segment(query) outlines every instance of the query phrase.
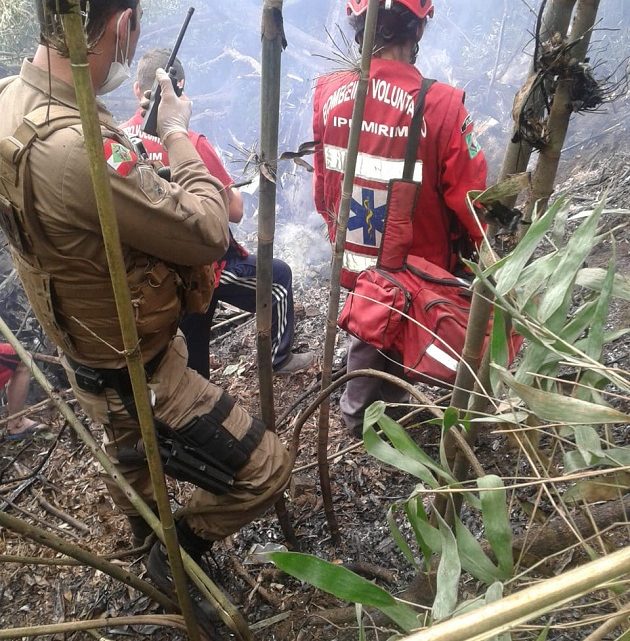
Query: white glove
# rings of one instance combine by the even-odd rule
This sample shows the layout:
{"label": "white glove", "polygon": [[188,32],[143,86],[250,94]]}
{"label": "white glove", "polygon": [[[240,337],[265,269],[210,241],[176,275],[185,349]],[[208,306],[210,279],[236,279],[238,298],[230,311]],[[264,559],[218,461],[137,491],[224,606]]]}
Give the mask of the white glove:
{"label": "white glove", "polygon": [[173,88],[171,80],[169,76],[164,69],[160,68],[156,72],[156,76],[161,88],[161,101],[158,109],[157,122],[158,133],[162,141],[166,144],[166,140],[171,134],[178,133],[183,133],[187,135],[189,123],[192,111],[192,101],[183,95],[178,97]]}

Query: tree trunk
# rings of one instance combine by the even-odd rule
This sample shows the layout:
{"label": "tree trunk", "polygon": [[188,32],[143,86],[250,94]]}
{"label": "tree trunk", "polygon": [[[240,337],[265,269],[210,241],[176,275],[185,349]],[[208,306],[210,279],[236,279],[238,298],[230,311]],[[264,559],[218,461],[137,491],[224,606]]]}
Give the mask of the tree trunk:
{"label": "tree trunk", "polygon": [[[553,191],[561,155],[573,110],[571,103],[571,91],[574,81],[573,77],[567,77],[559,81],[553,98],[553,102],[548,122],[549,142],[540,153],[539,161],[532,177],[532,191],[525,209],[525,218],[530,219],[535,207],[542,213],[547,207],[548,201]],[[584,62],[587,52],[596,18],[600,0],[579,0],[570,35],[571,41],[577,42],[570,53],[579,62]]]}

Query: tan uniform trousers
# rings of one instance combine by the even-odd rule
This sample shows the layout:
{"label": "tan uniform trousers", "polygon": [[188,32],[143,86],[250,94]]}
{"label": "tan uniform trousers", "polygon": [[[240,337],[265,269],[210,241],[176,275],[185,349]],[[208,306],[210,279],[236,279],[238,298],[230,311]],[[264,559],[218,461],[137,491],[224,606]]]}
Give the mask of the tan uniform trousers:
{"label": "tan uniform trousers", "polygon": [[[287,483],[291,472],[288,452],[274,433],[267,431],[244,467],[238,470],[231,492],[219,496],[198,488],[194,492],[188,505],[178,513],[196,534],[208,540],[218,540],[233,533],[259,516],[276,502]],[[171,342],[159,367],[148,385],[156,397],[155,416],[176,429],[182,427],[192,419],[210,412],[222,393],[221,389],[187,367],[187,345],[179,332]],[[93,395],[78,389],[72,370],[67,371],[77,397],[87,414],[96,422],[103,423],[105,430],[104,449],[127,480],[148,504],[154,501],[148,466],[144,464],[121,464],[117,457],[119,448],[135,446],[141,436],[138,422],[129,416],[116,392],[107,388],[103,395]],[[241,439],[250,427],[252,417],[236,404],[223,425],[236,438]],[[115,503],[126,514],[131,516],[137,513],[122,491],[110,477],[106,476],[104,480]]]}

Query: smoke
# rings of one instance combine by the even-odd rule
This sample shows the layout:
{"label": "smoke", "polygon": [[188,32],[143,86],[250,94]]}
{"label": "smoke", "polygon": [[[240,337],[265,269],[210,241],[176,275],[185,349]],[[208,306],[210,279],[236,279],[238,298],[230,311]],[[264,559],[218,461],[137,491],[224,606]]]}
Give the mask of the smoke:
{"label": "smoke", "polygon": [[[436,12],[422,40],[418,64],[423,74],[465,89],[467,107],[472,114],[489,162],[491,176],[495,175],[512,128],[511,111],[514,96],[524,80],[531,61],[533,36],[540,0],[435,0]],[[226,4],[210,0],[197,0],[196,11],[179,55],[187,70],[187,90],[194,103],[193,128],[205,134],[216,147],[236,181],[241,177],[245,164],[241,148],[258,149],[260,113],[260,13],[263,0],[231,0]],[[279,152],[297,149],[301,142],[311,140],[312,92],[316,77],[335,66],[326,59],[334,49],[329,34],[344,48],[341,30],[352,40],[347,24],[344,0],[284,0],[284,22],[289,46],[282,56],[281,120],[279,138]],[[290,259],[296,272],[308,274],[312,265],[328,264],[329,251],[321,218],[316,214],[312,201],[311,174],[291,163],[281,163],[278,180],[277,251]],[[610,74],[626,55],[630,17],[630,3],[625,0],[607,0],[600,10],[601,21],[592,41],[598,58],[610,57]],[[149,48],[169,45],[175,38],[186,9],[179,8],[163,19],[152,15],[138,45],[137,59]],[[610,114],[582,115],[566,145],[576,145],[586,133],[606,129],[619,117],[613,105]],[[109,105],[119,119],[126,119],[136,108],[129,83],[107,99]],[[246,218],[239,233],[250,237],[256,223],[256,193],[247,198]]]}

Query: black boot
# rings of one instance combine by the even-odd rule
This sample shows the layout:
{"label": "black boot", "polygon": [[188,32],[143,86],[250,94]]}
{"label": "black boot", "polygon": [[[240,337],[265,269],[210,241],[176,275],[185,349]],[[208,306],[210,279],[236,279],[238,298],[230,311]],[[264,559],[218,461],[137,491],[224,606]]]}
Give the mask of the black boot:
{"label": "black boot", "polygon": [[[139,515],[128,516],[127,517],[133,537],[132,540],[132,544],[133,548],[141,547],[145,544],[147,537],[153,534],[153,531],[143,517]],[[153,505],[149,505],[153,512],[157,514],[157,506]]]}
{"label": "black boot", "polygon": [[[176,601],[176,593],[166,550],[158,539],[153,545],[148,555],[146,563],[147,573],[152,582],[162,591]],[[203,638],[214,641],[218,641],[224,638],[219,632],[220,624],[220,619],[215,610],[199,592],[193,584],[188,579],[188,588],[192,605],[199,628]],[[205,551],[210,549],[213,543],[199,537],[184,523],[180,521],[177,525],[179,544],[198,562]]]}
{"label": "black boot", "polygon": [[196,563],[201,564],[202,556],[212,548],[213,542],[201,537],[194,532],[182,518],[176,524],[177,535],[180,546],[194,559]]}

